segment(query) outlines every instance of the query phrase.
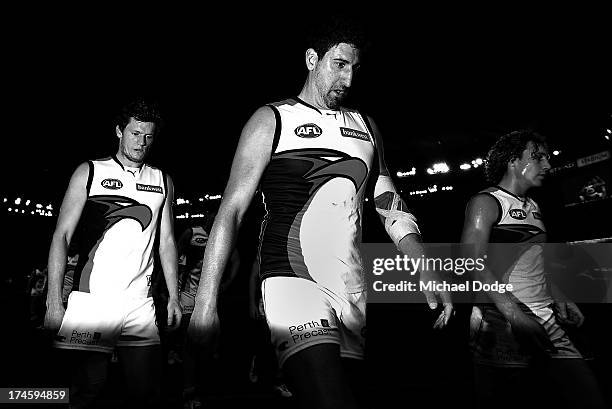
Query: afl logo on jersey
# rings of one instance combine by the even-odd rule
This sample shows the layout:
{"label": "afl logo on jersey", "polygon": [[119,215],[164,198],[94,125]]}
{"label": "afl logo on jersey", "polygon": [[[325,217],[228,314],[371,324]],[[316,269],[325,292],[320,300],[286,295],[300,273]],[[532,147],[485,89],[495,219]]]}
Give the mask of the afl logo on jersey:
{"label": "afl logo on jersey", "polygon": [[322,134],[322,129],[318,125],[311,123],[298,126],[294,131],[297,136],[303,138],[316,138]]}
{"label": "afl logo on jersey", "polygon": [[510,209],[509,213],[512,218],[519,220],[525,220],[527,216],[525,211],[521,209]]}
{"label": "afl logo on jersey", "polygon": [[120,189],[124,186],[123,185],[121,181],[117,179],[104,179],[101,183],[102,187],[109,189],[115,190]]}

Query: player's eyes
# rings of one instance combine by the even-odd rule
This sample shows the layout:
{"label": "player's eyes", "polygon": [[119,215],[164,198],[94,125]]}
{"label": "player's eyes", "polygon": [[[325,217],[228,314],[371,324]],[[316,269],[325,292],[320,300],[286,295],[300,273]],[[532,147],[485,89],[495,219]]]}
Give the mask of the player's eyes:
{"label": "player's eyes", "polygon": [[542,161],[543,159],[550,160],[550,156],[549,155],[545,153],[538,152],[532,154],[532,159],[539,161]]}

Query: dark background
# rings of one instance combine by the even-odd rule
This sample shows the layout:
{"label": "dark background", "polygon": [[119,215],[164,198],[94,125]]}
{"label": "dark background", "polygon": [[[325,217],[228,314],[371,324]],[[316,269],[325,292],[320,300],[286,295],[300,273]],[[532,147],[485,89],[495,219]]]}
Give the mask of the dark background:
{"label": "dark background", "polygon": [[[257,9],[223,10],[156,9],[152,13],[124,8],[113,10],[40,10],[7,14],[3,37],[3,126],[2,195],[12,201],[16,196],[53,204],[56,214],[72,171],[84,160],[106,156],[116,151],[113,118],[123,104],[139,94],[159,100],[168,124],[156,140],[150,161],[172,174],[178,197],[196,198],[202,195],[222,193],[242,126],[260,105],[298,94],[305,78],[303,34],[313,19],[339,11],[320,4],[315,10],[268,6]],[[396,181],[405,199],[418,215],[426,242],[458,242],[466,200],[485,185],[481,168],[462,173],[458,165],[484,155],[498,135],[527,126],[547,136],[552,149],[562,152],[553,162],[553,167],[611,148],[603,136],[606,128],[612,128],[609,27],[599,18],[598,10],[513,8],[489,9],[399,10],[382,6],[353,12],[366,20],[373,44],[355,84],[349,103],[372,115],[383,133],[388,166],[392,173],[417,167],[417,176]],[[383,373],[380,385],[395,378],[389,374],[398,369],[416,386],[419,371],[436,373],[437,364],[451,363],[457,374],[470,370],[464,359],[464,327],[459,326],[449,335],[433,335],[427,330],[430,317],[403,306],[373,306],[370,321],[374,369]],[[534,194],[544,209],[552,241],[578,240],[611,236],[608,199],[569,208],[563,205],[562,185],[568,174],[560,172]],[[56,217],[9,215],[2,203],[4,277],[13,277],[17,282],[36,266],[44,266]],[[365,240],[386,241],[372,209],[366,214]],[[27,313],[3,296],[14,320],[2,329],[3,333],[27,321]],[[454,185],[455,190],[416,198],[406,192],[434,185]],[[425,168],[443,159],[453,170],[447,175],[426,176]],[[254,242],[259,220],[254,216],[245,226],[245,247]],[[6,377],[6,383],[27,385],[29,368]],[[26,346],[14,347],[17,356],[29,356],[28,348],[42,347],[34,341]],[[239,279],[233,294],[240,300],[243,281]],[[448,353],[435,357],[433,347],[440,345]],[[186,224],[178,221],[177,235]]]}

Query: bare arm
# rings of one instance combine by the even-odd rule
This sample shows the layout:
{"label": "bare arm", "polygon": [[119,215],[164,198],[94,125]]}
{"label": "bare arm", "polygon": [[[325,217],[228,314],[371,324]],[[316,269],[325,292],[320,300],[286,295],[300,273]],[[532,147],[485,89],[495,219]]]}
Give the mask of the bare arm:
{"label": "bare arm", "polygon": [[165,280],[169,295],[167,323],[170,328],[175,328],[180,325],[181,317],[181,310],[179,305],[178,290],[178,266],[177,249],[174,234],[172,205],[174,197],[173,183],[171,178],[167,175],[167,194],[162,211],[160,229],[160,237],[159,252],[160,260]]}
{"label": "bare arm", "polygon": [[80,218],[87,199],[87,181],[89,174],[89,167],[87,163],[82,163],[75,171],[72,176],[68,187],[63,199],[58,219],[51,243],[48,260],[48,290],[46,303],[47,307],[47,313],[45,319],[45,327],[54,331],[58,330],[62,320],[64,311],[62,300],[62,287],[66,264],[68,248],[73,235]]}
{"label": "bare arm", "polygon": [[238,274],[241,264],[241,259],[238,251],[235,247],[231,254],[230,258],[228,262],[229,266],[226,272],[226,274],[223,278],[220,285],[220,292],[227,290]]}
{"label": "bare arm", "polygon": [[[495,199],[485,194],[481,194],[472,198],[467,206],[461,242],[463,246],[464,256],[474,259],[481,258],[486,254],[492,227],[497,219],[499,211]],[[518,340],[530,349],[541,350],[552,348],[552,344],[542,326],[522,312],[518,305],[505,293],[490,291],[487,294],[499,310],[510,323],[514,333]],[[475,268],[472,273],[472,278],[487,283],[492,283],[496,281],[496,277],[487,267],[481,270]]]}
{"label": "bare arm", "polygon": [[[499,210],[494,198],[485,194],[479,194],[472,198],[467,205],[461,241],[463,245],[464,256],[475,259],[483,257],[487,252],[490,235],[492,227],[498,217]],[[496,305],[500,312],[510,321],[517,314],[522,313],[516,304],[509,298],[507,294],[493,291],[486,293]],[[496,279],[495,275],[487,268],[481,270],[475,269],[472,274],[474,279],[487,283],[494,283]]]}
{"label": "bare arm", "polygon": [[268,107],[261,107],[252,116],[243,129],[233,161],[229,179],[225,189],[219,211],[214,222],[205,252],[201,277],[196,297],[196,302],[190,323],[191,333],[195,338],[204,337],[203,330],[216,315],[217,299],[221,277],[232,251],[244,215],[254,195],[264,170],[269,162],[276,122],[272,109]]}
{"label": "bare arm", "polygon": [[[405,203],[398,193],[388,171],[384,157],[384,151],[381,134],[375,123],[369,118],[375,138],[378,154],[378,161],[379,174],[375,175],[377,178],[374,191],[376,209],[379,214],[387,232],[394,243],[401,252],[411,258],[416,259],[420,258],[425,254],[416,218],[408,209]],[[452,314],[453,308],[449,293],[440,293],[445,308],[433,327],[442,328],[447,324]],[[428,292],[424,292],[430,308],[435,309],[437,305],[435,294]],[[420,271],[420,276],[424,278],[425,272]]]}

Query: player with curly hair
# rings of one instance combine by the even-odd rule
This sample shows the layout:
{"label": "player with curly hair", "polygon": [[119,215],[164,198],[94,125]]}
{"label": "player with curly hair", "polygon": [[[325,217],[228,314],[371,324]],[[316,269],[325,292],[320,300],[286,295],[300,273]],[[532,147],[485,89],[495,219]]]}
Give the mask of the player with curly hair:
{"label": "player with curly hair", "polygon": [[[511,408],[524,403],[530,392],[536,394],[538,401],[549,403],[561,395],[561,403],[574,407],[603,407],[603,401],[593,374],[579,351],[567,335],[564,326],[580,326],[585,318],[573,302],[561,302],[546,279],[542,243],[546,242],[546,230],[539,206],[528,194],[531,189],[541,186],[550,168],[547,144],[542,136],[530,130],[519,130],[505,135],[498,139],[488,153],[485,171],[487,179],[493,186],[480,192],[469,200],[466,211],[462,239],[468,257],[479,258],[488,255],[487,269],[476,271],[474,279],[491,283],[498,279],[513,286],[512,293],[488,292],[477,299],[471,315],[471,330],[476,390],[479,406],[504,405]],[[542,385],[550,381],[555,387],[554,392]],[[502,248],[497,243],[521,243]],[[497,396],[504,396],[503,400],[493,401]]]}

